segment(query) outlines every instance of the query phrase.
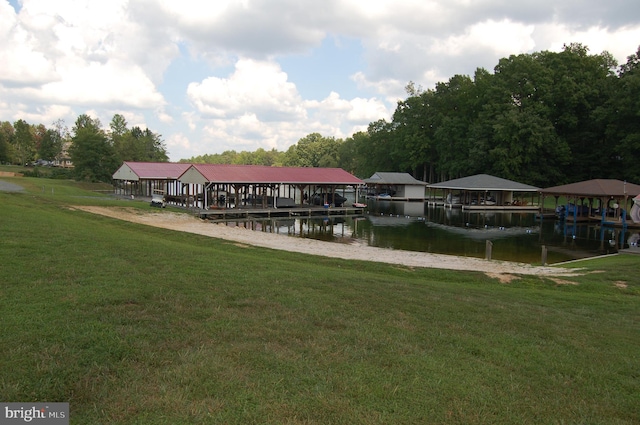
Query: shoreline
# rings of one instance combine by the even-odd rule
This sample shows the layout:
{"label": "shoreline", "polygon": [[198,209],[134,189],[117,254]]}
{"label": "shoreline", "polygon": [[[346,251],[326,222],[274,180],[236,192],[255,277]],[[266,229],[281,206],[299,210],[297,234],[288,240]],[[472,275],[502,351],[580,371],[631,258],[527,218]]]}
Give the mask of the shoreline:
{"label": "shoreline", "polygon": [[132,208],[84,206],[75,206],[74,209],[135,223],[218,238],[248,245],[300,253],[350,260],[370,261],[412,267],[433,268],[463,271],[479,271],[503,281],[507,279],[505,275],[536,275],[550,277],[575,276],[580,274],[578,270],[551,266],[535,266],[527,264],[497,260],[486,260],[477,258],[409,251],[395,250],[375,247],[327,242],[303,238],[293,238],[289,236],[260,232],[240,227],[229,227],[224,224],[216,224],[185,214],[164,211],[144,213]]}

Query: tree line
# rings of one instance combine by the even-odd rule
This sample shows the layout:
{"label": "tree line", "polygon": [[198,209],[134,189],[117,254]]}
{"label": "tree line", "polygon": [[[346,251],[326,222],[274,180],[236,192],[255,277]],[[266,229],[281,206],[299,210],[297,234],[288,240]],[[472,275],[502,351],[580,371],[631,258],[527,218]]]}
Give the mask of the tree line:
{"label": "tree line", "polygon": [[21,119],[12,124],[8,121],[0,122],[0,163],[5,163],[25,165],[44,164],[63,165],[67,159],[73,164],[71,175],[78,180],[110,182],[112,175],[123,161],[161,162],[168,161],[166,146],[160,135],[153,132],[136,126],[129,128],[125,118],[119,114],[114,115],[108,130],[104,130],[99,119],[81,114],[70,131],[62,120],[55,121],[49,129],[42,124],[36,125],[30,124]]}
{"label": "tree line", "polygon": [[[343,140],[311,133],[285,151],[258,149],[254,152],[229,150],[219,154],[208,154],[180,160],[180,162],[315,167],[340,167],[364,179],[379,171],[407,172],[420,180],[434,182],[480,173],[485,173],[541,187],[597,178],[614,178],[640,183],[640,48],[620,66],[608,52],[593,55],[582,44],[569,44],[559,52],[544,51],[501,58],[492,73],[479,67],[472,76],[456,75],[427,91],[411,82],[406,87],[407,99],[399,101],[390,121],[383,119],[369,124],[367,131],[359,132]],[[161,137],[147,129],[129,128],[122,115],[115,115],[107,132],[101,130],[99,121],[82,114],[70,132],[60,120],[50,128],[30,125],[22,120],[0,123],[0,162],[26,163],[34,158],[52,159],[59,155],[67,144],[76,178],[108,181],[122,161],[168,161],[167,152]]]}
{"label": "tree line", "polygon": [[500,60],[493,73],[478,68],[473,77],[458,75],[436,85],[435,89],[423,91],[411,84],[407,87],[408,98],[398,103],[391,122],[381,120],[370,125],[364,143],[354,142],[355,150],[362,154],[367,151],[366,173],[389,166],[397,170],[410,172],[420,179],[433,182],[479,173],[486,173],[542,187],[595,178],[617,178],[640,182],[640,76],[639,65],[640,49],[620,68],[609,53],[590,55],[586,46],[571,43],[558,53],[548,51],[510,56]]}
{"label": "tree line", "polygon": [[434,182],[481,173],[485,173],[541,187],[597,178],[616,178],[640,183],[640,48],[620,67],[609,53],[589,54],[588,48],[580,44],[569,44],[560,52],[545,51],[511,56],[500,60],[492,72],[479,67],[473,76],[457,75],[427,91],[411,82],[406,86],[407,98],[399,102],[390,122],[383,119],[370,124],[366,132],[359,132],[344,140],[325,137],[316,133],[308,135],[284,152],[258,150],[252,153],[231,151],[191,158],[187,162],[238,163],[295,166],[333,166],[342,168],[362,178],[368,177],[377,171],[407,172],[420,180]]}

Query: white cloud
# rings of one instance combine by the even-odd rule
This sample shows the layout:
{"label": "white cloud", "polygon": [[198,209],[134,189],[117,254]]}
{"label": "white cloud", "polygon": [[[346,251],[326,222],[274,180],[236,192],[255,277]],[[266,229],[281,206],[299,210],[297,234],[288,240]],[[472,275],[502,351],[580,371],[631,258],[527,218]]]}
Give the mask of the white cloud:
{"label": "white cloud", "polygon": [[469,27],[464,34],[452,36],[442,40],[436,41],[431,49],[430,53],[436,55],[441,55],[447,57],[464,55],[477,49],[488,50],[494,53],[495,55],[506,56],[515,52],[529,51],[535,47],[535,42],[532,37],[534,29],[534,25],[524,25],[520,23],[516,23],[505,19],[501,21],[495,21],[491,20],[480,22]]}
{"label": "white cloud", "polygon": [[563,45],[575,42],[581,43],[589,48],[590,53],[597,54],[606,50],[616,58],[620,64],[626,63],[626,57],[636,52],[640,42],[640,26],[632,27],[624,27],[612,32],[608,28],[602,27],[591,27],[578,31],[573,30],[565,25],[555,24],[551,25],[542,25],[539,32],[541,40],[540,44],[547,46],[546,49],[552,51],[562,51]]}
{"label": "white cloud", "polygon": [[196,107],[205,118],[236,118],[250,114],[255,114],[261,121],[289,121],[304,118],[304,111],[300,106],[301,99],[294,84],[287,81],[287,74],[282,71],[277,63],[242,59],[236,63],[234,73],[228,78],[209,77],[200,83],[193,83],[189,85],[187,92],[190,99]]}
{"label": "white cloud", "polygon": [[[559,51],[565,43],[582,42],[595,54],[607,49],[621,62],[636,51],[640,38],[640,3],[629,0],[612,2],[576,1],[439,0],[327,0],[322,2],[306,0],[114,0],[100,3],[92,0],[22,0],[19,14],[5,1],[0,1],[0,119],[23,118],[47,124],[62,117],[71,125],[77,116],[89,109],[107,125],[115,111],[120,111],[132,123],[142,123],[165,137],[172,159],[227,150],[254,150],[259,147],[285,149],[311,132],[343,138],[381,118],[389,119],[398,99],[406,98],[404,88],[410,80],[426,89],[457,74],[472,75],[478,66],[491,70],[502,56],[544,50]],[[316,75],[300,77],[286,63],[286,58],[316,55],[325,55]],[[357,40],[359,56],[334,58],[327,55],[325,38]],[[323,85],[316,97],[310,96],[305,84]],[[341,75],[341,87],[332,78]]]}
{"label": "white cloud", "polygon": [[[204,152],[201,152],[195,150],[188,137],[182,133],[178,132],[169,135],[165,140],[168,154],[175,160],[200,155]],[[173,156],[175,155],[171,154],[176,152],[180,152],[179,157]]]}
{"label": "white cloud", "polygon": [[11,20],[13,14],[14,24],[2,33],[5,48],[0,49],[0,56],[5,64],[0,72],[0,81],[17,88],[19,96],[26,96],[33,101],[66,103],[72,105],[119,105],[137,108],[152,108],[164,103],[163,97],[156,89],[152,76],[159,73],[148,70],[163,60],[147,58],[167,56],[167,49],[157,49],[153,53],[143,52],[149,45],[143,42],[135,35],[145,32],[127,19],[126,1],[112,2],[83,2],[30,0],[25,2],[19,14],[15,15],[12,8],[5,4],[2,8],[2,21]]}
{"label": "white cloud", "polygon": [[43,52],[36,49],[38,42],[34,35],[22,27],[12,7],[4,1],[0,6],[0,52],[0,63],[4,64],[0,68],[0,83],[10,86],[22,86],[42,83],[56,78],[56,73]]}

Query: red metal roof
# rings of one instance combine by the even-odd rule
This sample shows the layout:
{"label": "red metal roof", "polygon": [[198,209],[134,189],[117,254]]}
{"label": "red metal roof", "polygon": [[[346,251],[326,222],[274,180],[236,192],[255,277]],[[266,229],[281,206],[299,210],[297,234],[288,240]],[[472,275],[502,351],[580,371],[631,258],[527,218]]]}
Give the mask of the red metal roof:
{"label": "red metal roof", "polygon": [[364,182],[341,168],[286,167],[277,167],[254,165],[231,165],[209,164],[193,164],[192,167],[198,171],[208,182],[231,183],[260,184],[265,183],[300,184],[335,185],[360,185]]}
{"label": "red metal roof", "polygon": [[192,164],[161,162],[129,162],[125,161],[124,163],[141,179],[178,179]]}

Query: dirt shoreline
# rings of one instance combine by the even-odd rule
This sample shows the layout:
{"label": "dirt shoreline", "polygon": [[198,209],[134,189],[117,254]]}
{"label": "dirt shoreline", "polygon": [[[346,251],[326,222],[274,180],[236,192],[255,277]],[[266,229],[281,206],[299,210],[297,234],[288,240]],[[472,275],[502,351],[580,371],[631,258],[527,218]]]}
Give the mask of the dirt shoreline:
{"label": "dirt shoreline", "polygon": [[552,277],[575,276],[579,274],[578,270],[558,267],[544,267],[512,262],[480,259],[476,258],[389,249],[358,245],[341,244],[255,231],[237,227],[229,227],[223,224],[214,224],[189,215],[163,211],[146,213],[130,208],[85,206],[78,206],[73,208],[88,212],[122,220],[146,225],[218,238],[243,244],[301,253],[337,258],[378,262],[405,266],[467,271],[479,271],[508,282],[510,275],[535,275]]}

